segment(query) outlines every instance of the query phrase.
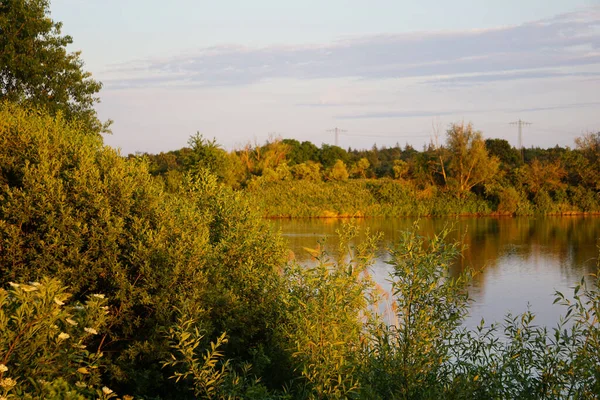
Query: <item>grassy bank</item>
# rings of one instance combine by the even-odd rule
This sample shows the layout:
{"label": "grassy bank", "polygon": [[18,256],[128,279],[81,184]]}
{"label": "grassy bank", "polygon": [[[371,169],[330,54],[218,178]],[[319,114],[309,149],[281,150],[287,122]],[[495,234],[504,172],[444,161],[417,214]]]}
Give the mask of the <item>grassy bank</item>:
{"label": "grassy bank", "polygon": [[351,180],[343,182],[288,181],[266,182],[249,186],[245,191],[247,197],[259,207],[263,216],[272,218],[365,217],[404,217],[470,215],[477,216],[504,215],[508,216],[597,214],[600,210],[597,194],[584,192],[581,188],[568,188],[559,193],[541,193],[530,199],[527,195],[514,189],[502,191],[496,194],[480,195],[471,192],[462,197],[448,191],[443,191],[435,187],[420,190],[409,184],[400,181],[379,179],[381,180]]}

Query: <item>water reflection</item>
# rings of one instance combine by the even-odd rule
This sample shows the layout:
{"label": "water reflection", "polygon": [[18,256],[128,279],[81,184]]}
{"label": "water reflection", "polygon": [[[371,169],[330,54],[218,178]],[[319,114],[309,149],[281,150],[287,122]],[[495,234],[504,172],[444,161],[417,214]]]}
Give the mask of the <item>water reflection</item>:
{"label": "water reflection", "polygon": [[[539,324],[554,326],[563,309],[552,305],[554,290],[570,292],[570,288],[585,275],[596,271],[600,233],[600,217],[546,217],[542,218],[490,218],[420,219],[419,228],[421,234],[431,236],[447,227],[452,227],[451,240],[459,240],[466,246],[453,268],[455,274],[468,265],[477,271],[470,292],[475,301],[467,325],[475,325],[483,317],[488,321],[501,321],[507,311],[518,313],[525,311],[529,304]],[[280,228],[297,260],[301,262],[310,262],[310,256],[303,248],[314,248],[318,241],[324,241],[326,248],[332,252],[338,247],[336,232],[345,221],[334,219],[304,219],[300,220],[273,220],[274,224]],[[373,271],[375,278],[383,287],[390,288],[387,279],[391,267],[385,263],[389,257],[387,251],[399,238],[401,230],[412,229],[414,219],[358,219],[356,223],[372,232],[382,232],[384,239],[381,247],[376,254],[377,258]]]}

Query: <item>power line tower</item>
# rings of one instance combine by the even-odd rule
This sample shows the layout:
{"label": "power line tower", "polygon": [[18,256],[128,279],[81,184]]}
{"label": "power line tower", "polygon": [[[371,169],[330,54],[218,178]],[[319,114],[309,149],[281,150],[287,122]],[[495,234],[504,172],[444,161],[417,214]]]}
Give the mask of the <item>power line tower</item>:
{"label": "power line tower", "polygon": [[519,149],[521,153],[522,161],[524,161],[523,149],[522,134],[522,128],[523,126],[532,125],[532,123],[523,121],[520,118],[518,121],[512,122],[509,124],[518,126],[518,143]]}
{"label": "power line tower", "polygon": [[335,146],[339,147],[339,133],[344,133],[348,131],[336,127],[336,128],[328,130],[327,132],[334,132],[335,134]]}

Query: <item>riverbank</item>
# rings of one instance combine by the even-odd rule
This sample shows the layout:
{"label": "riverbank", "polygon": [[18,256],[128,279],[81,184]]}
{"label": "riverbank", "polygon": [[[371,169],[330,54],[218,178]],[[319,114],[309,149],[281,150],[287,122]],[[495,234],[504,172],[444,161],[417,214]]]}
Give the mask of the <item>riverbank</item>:
{"label": "riverbank", "polygon": [[513,189],[508,197],[505,193],[484,193],[480,195],[472,192],[460,198],[451,192],[432,187],[421,189],[401,181],[381,179],[382,180],[353,180],[341,182],[288,181],[266,182],[246,188],[244,193],[260,210],[263,217],[272,218],[346,218],[389,217],[494,216],[499,217],[545,215],[559,216],[600,215],[600,202],[597,195],[589,194],[581,196],[579,192],[569,188],[558,195],[554,193],[539,193],[533,197]]}

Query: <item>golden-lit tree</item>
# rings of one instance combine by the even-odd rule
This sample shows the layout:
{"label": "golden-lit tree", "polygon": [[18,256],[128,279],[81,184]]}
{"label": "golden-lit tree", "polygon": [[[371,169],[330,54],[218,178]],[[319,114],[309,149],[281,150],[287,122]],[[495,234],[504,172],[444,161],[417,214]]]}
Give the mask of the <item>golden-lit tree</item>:
{"label": "golden-lit tree", "polygon": [[499,161],[497,157],[490,156],[486,148],[481,132],[473,130],[472,125],[454,124],[447,132],[447,148],[449,152],[448,174],[449,174],[447,183],[451,185],[458,192],[459,196],[463,196],[467,193],[475,186],[486,182],[492,179],[498,171],[499,165]]}

